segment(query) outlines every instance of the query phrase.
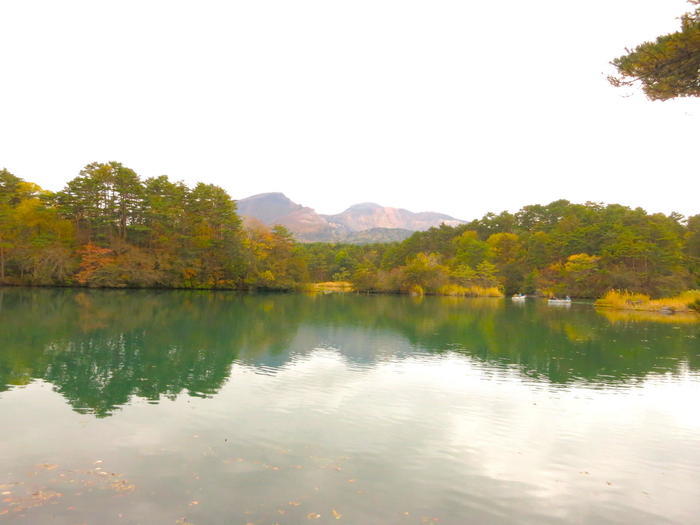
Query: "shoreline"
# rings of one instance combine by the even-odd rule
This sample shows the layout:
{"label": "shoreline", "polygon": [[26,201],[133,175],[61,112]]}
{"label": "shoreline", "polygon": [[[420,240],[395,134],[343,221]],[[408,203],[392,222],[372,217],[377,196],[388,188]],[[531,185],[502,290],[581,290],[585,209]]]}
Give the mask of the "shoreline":
{"label": "shoreline", "polygon": [[[247,293],[314,294],[329,294],[333,293],[367,295],[399,295],[415,297],[427,296],[438,297],[452,297],[490,299],[508,299],[507,294],[495,295],[482,295],[458,293],[424,292],[418,293],[411,290],[357,290],[347,281],[306,283],[294,288],[270,288],[252,287],[246,288],[224,287],[174,287],[154,286],[150,287],[120,286],[106,286],[96,287],[68,284],[30,284],[0,283],[0,292],[4,289],[65,289],[89,291],[95,290],[164,291],[229,292]],[[600,298],[587,297],[575,298],[577,304],[589,304],[597,310],[612,312],[630,312],[651,313],[668,316],[679,315],[700,318],[700,311],[694,309],[679,298],[685,295],[700,296],[700,290],[689,290],[677,297],[656,299],[650,299],[647,295],[633,301],[628,298],[612,302],[608,299],[613,292],[620,297],[637,296],[642,294],[622,294],[612,291]],[[546,296],[533,294],[525,296],[529,299],[546,300]]]}
{"label": "shoreline", "polygon": [[602,297],[595,301],[596,308],[600,308],[620,311],[639,312],[652,312],[665,315],[683,314],[692,315],[700,315],[700,290],[688,290],[672,297],[667,297],[656,299],[652,299],[649,295],[615,290],[611,290]]}

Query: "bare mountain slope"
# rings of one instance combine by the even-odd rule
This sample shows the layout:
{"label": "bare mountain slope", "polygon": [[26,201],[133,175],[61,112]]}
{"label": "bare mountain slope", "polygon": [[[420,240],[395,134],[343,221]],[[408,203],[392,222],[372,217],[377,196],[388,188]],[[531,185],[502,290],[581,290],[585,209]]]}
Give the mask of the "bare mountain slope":
{"label": "bare mountain slope", "polygon": [[292,201],[282,193],[265,193],[256,195],[237,201],[238,210],[239,214],[245,217],[252,217],[269,226],[281,224],[297,235],[312,234],[334,229],[325,219],[311,208],[305,207]]}
{"label": "bare mountain slope", "polygon": [[385,207],[372,203],[357,204],[336,215],[320,215],[311,208],[295,203],[281,193],[265,193],[238,200],[238,211],[242,216],[256,219],[269,226],[279,224],[288,228],[300,240],[310,242],[316,241],[333,242],[382,242],[400,240],[409,236],[411,232],[424,230],[445,223],[453,225],[464,222],[447,215],[430,212],[415,213],[404,209]]}
{"label": "bare mountain slope", "polygon": [[421,231],[445,223],[452,225],[463,222],[447,215],[431,212],[423,212],[415,213],[405,209],[386,207],[373,203],[355,204],[340,214],[323,216],[330,222],[342,225],[353,231],[361,231],[373,228],[397,228],[415,231]]}

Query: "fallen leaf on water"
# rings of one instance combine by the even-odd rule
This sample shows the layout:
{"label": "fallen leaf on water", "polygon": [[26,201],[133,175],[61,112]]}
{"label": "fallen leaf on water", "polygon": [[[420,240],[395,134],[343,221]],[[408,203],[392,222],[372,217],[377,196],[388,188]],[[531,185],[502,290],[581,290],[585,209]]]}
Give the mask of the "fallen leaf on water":
{"label": "fallen leaf on water", "polygon": [[118,480],[111,482],[110,487],[114,490],[118,492],[131,492],[135,489],[135,485],[130,483],[126,480]]}
{"label": "fallen leaf on water", "polygon": [[27,497],[16,500],[9,498],[5,501],[9,500],[13,502],[14,506],[11,510],[16,513],[18,512],[22,512],[28,509],[42,506],[48,502],[57,503],[54,500],[63,496],[63,494],[61,493],[49,490],[44,491],[42,490],[38,490]]}
{"label": "fallen leaf on water", "polygon": [[1,493],[0,494],[5,495],[9,495],[13,492],[9,491],[4,491]]}
{"label": "fallen leaf on water", "polygon": [[334,518],[337,520],[341,519],[342,515],[342,514],[337,511],[336,509],[332,509],[332,511],[331,511]]}
{"label": "fallen leaf on water", "polygon": [[354,483],[358,480],[354,479],[348,479],[348,481],[347,479],[348,483]]}
{"label": "fallen leaf on water", "polygon": [[320,514],[311,512],[313,513],[311,513],[307,514],[307,518],[310,519],[318,519],[322,516]]}
{"label": "fallen leaf on water", "polygon": [[291,506],[300,506],[301,503],[297,501],[290,501],[289,504]]}
{"label": "fallen leaf on water", "polygon": [[59,465],[55,464],[44,463],[42,464],[37,465],[37,468],[41,468],[47,470],[53,470],[59,467],[57,466]]}
{"label": "fallen leaf on water", "polygon": [[190,506],[198,505],[199,503],[200,502],[195,500],[189,503]]}

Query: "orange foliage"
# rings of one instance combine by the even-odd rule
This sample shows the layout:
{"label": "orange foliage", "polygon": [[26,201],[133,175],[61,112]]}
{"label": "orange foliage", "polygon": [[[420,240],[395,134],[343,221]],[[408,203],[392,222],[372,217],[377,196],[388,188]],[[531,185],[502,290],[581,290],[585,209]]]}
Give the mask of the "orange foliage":
{"label": "orange foliage", "polygon": [[81,255],[80,270],[76,275],[76,280],[81,284],[87,284],[95,272],[107,265],[113,263],[115,259],[112,250],[106,248],[102,248],[91,243],[90,242],[77,251]]}

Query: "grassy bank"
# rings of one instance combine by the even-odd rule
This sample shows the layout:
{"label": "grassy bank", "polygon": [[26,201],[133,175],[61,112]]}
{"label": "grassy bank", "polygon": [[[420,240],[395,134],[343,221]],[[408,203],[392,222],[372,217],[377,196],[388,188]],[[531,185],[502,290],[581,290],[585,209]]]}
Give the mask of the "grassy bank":
{"label": "grassy bank", "polygon": [[453,296],[478,297],[503,297],[504,295],[502,291],[497,287],[492,287],[470,286],[466,287],[452,284],[440,287],[437,292],[438,295]]}
{"label": "grassy bank", "polygon": [[354,288],[350,282],[344,281],[330,281],[324,282],[311,283],[303,290],[316,293],[345,292],[353,292]]}
{"label": "grassy bank", "polygon": [[[388,290],[374,291],[374,293],[388,293],[392,294],[407,293],[410,295],[431,295],[461,297],[504,297],[503,291],[496,287],[491,287],[448,285],[442,286],[433,292],[426,292],[420,285],[415,285],[406,290]],[[311,283],[304,287],[304,291],[315,293],[325,293],[338,292],[343,293],[356,291],[351,282],[343,281],[331,281],[323,282]]]}
{"label": "grassy bank", "polygon": [[623,310],[671,313],[700,313],[700,290],[690,290],[673,297],[655,299],[651,299],[649,295],[616,290],[612,290],[596,301],[595,306]]}

